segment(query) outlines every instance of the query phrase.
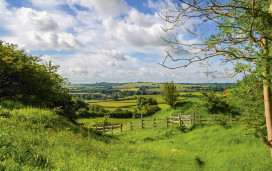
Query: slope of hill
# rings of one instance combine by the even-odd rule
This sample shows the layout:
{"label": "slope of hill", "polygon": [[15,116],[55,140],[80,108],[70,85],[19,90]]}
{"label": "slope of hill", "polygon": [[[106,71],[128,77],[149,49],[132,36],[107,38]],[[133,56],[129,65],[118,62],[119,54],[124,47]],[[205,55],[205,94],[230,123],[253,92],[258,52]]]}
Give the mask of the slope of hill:
{"label": "slope of hill", "polygon": [[250,136],[246,136],[242,130],[241,126],[226,129],[220,126],[197,128],[192,131],[185,131],[175,127],[150,129],[127,132],[117,135],[112,136],[100,135],[82,128],[78,125],[73,124],[62,117],[57,115],[51,110],[35,108],[27,108],[8,110],[1,107],[0,114],[0,170],[38,170],[42,169],[49,170],[197,170],[201,169],[208,170],[269,170],[272,166],[269,151],[265,145],[260,140]]}

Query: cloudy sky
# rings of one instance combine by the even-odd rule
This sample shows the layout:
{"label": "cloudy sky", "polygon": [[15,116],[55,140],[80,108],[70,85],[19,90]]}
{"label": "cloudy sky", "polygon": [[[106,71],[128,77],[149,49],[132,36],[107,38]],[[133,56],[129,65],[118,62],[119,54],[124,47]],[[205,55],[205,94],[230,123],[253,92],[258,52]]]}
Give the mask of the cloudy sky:
{"label": "cloudy sky", "polygon": [[[114,82],[136,82],[140,81],[157,82],[162,82],[169,81],[195,83],[204,82],[234,82],[238,78],[230,79],[222,79],[210,80],[205,77],[204,68],[199,67],[199,65],[193,65],[185,69],[169,70],[159,65],[165,55],[164,50],[168,48],[167,44],[160,38],[160,26],[165,27],[166,23],[159,17],[159,13],[163,10],[163,2],[156,0],[0,0],[0,39],[7,42],[16,43],[28,53],[35,55],[41,55],[44,61],[51,61],[56,65],[60,65],[59,72],[63,77],[68,78],[70,82],[75,83]],[[186,33],[180,32],[180,37],[186,37]]]}

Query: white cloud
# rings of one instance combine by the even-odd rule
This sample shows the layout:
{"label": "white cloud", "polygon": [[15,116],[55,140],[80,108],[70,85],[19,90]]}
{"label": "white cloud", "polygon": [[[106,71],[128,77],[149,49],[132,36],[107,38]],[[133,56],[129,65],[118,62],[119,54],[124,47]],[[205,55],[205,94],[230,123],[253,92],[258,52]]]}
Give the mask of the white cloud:
{"label": "white cloud", "polygon": [[30,0],[30,1],[33,5],[33,6],[38,8],[41,9],[46,9],[48,10],[53,9],[60,5],[64,4],[67,1],[65,0]]}
{"label": "white cloud", "polygon": [[151,27],[156,24],[161,23],[162,23],[162,21],[158,14],[156,13],[153,15],[148,14],[144,14],[139,12],[135,9],[133,7],[133,9],[129,11],[127,21],[128,22],[132,24],[135,24],[139,26],[147,27]]}
{"label": "white cloud", "polygon": [[[201,73],[198,68],[194,70],[169,70],[158,65],[158,60],[162,58],[166,43],[160,37],[159,31],[160,27],[167,25],[160,18],[158,14],[162,5],[162,1],[148,0],[145,5],[153,12],[146,15],[134,7],[129,7],[125,0],[50,0],[46,1],[42,0],[30,0],[33,6],[15,8],[7,8],[9,1],[0,0],[0,29],[9,30],[9,34],[0,36],[0,39],[10,42],[18,43],[20,47],[32,51],[34,50],[46,55],[49,49],[51,54],[42,57],[47,62],[51,60],[55,64],[60,66],[59,73],[73,82],[96,82],[100,81],[115,82],[154,81],[161,82],[174,80],[177,82],[187,82],[186,80],[193,82],[200,82]],[[181,28],[180,37],[181,40],[187,40]],[[54,50],[60,51],[58,53],[52,54]],[[74,50],[73,55],[66,51],[71,51]],[[69,11],[63,9],[70,7]],[[192,42],[196,40],[191,39]]]}
{"label": "white cloud", "polygon": [[[26,34],[21,36],[20,38],[23,40],[21,40],[27,47],[31,46],[31,49],[38,50],[38,49],[45,50],[75,50],[80,49],[83,45],[78,41],[75,38],[72,34],[66,33],[54,33],[46,32],[48,33],[31,32],[27,32]],[[27,41],[22,41],[25,40]]]}
{"label": "white cloud", "polygon": [[124,0],[71,0],[72,4],[78,4],[84,7],[86,7],[92,10],[94,9],[98,14],[99,18],[101,19],[109,17],[112,18],[120,16],[121,14],[125,14],[129,8]]}
{"label": "white cloud", "polygon": [[[46,32],[49,31],[56,31],[58,28],[58,23],[45,11],[41,11],[41,12],[33,10],[29,8],[21,8],[17,10],[15,14],[18,21],[21,25],[21,28],[27,31],[28,30],[34,30]],[[14,28],[10,28],[15,31],[16,31],[20,29],[12,27]]]}

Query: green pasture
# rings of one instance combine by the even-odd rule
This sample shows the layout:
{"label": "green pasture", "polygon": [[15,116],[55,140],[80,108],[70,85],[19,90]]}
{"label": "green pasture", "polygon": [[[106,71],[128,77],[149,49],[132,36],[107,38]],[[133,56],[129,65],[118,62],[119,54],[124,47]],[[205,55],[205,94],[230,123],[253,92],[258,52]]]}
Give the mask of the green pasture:
{"label": "green pasture", "polygon": [[[272,166],[271,158],[269,148],[259,139],[252,136],[246,135],[242,125],[225,127],[218,125],[214,126],[194,127],[187,129],[183,129],[176,127],[143,129],[114,134],[115,135],[101,135],[71,122],[64,118],[55,114],[53,110],[34,108],[13,109],[12,110],[0,108],[0,170],[91,170],[130,170],[143,171],[152,170],[156,171],[173,170],[242,170],[271,170]],[[162,111],[166,114],[175,113],[179,112],[179,109],[184,109],[190,105],[186,103],[177,108],[169,108]],[[92,125],[93,122],[100,122],[105,118],[98,118],[97,120],[79,119],[78,122],[86,125]],[[118,119],[108,118],[109,121],[115,123],[127,123],[133,121],[132,119]],[[158,112],[156,117],[164,118],[163,113]]]}
{"label": "green pasture", "polygon": [[[119,109],[126,110],[133,112],[135,111],[133,110],[137,107],[135,106],[130,106],[128,107],[118,107]],[[106,110],[110,111],[114,111],[118,108],[116,107],[105,107]]]}

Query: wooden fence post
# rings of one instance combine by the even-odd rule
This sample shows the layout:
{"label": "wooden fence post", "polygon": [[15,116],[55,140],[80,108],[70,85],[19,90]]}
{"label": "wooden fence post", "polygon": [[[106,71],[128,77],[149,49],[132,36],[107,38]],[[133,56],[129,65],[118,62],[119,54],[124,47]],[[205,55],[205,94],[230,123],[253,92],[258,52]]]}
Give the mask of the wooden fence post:
{"label": "wooden fence post", "polygon": [[173,125],[173,121],[172,114],[170,116],[170,124]]}
{"label": "wooden fence post", "polygon": [[143,118],[142,120],[141,118],[141,127],[143,130],[144,126],[142,125],[144,125],[143,121],[144,122]]}
{"label": "wooden fence post", "polygon": [[111,132],[113,135],[113,124],[111,124]]}
{"label": "wooden fence post", "polygon": [[122,132],[123,131],[122,128],[122,123],[120,123],[120,131]]}
{"label": "wooden fence post", "polygon": [[192,118],[191,114],[189,115],[190,121],[190,126],[192,126]]}
{"label": "wooden fence post", "polygon": [[130,128],[132,131],[132,122],[130,122]]}
{"label": "wooden fence post", "polygon": [[155,128],[156,127],[155,123],[156,119],[154,117],[153,122],[153,127]]}
{"label": "wooden fence post", "polygon": [[105,133],[105,125],[103,125],[103,133]]}
{"label": "wooden fence post", "polygon": [[195,123],[195,115],[193,111],[192,113],[192,119],[194,125]]}
{"label": "wooden fence post", "polygon": [[178,115],[179,119],[178,117],[179,121],[179,127],[183,126],[182,125],[181,120],[181,115],[180,114]]}

